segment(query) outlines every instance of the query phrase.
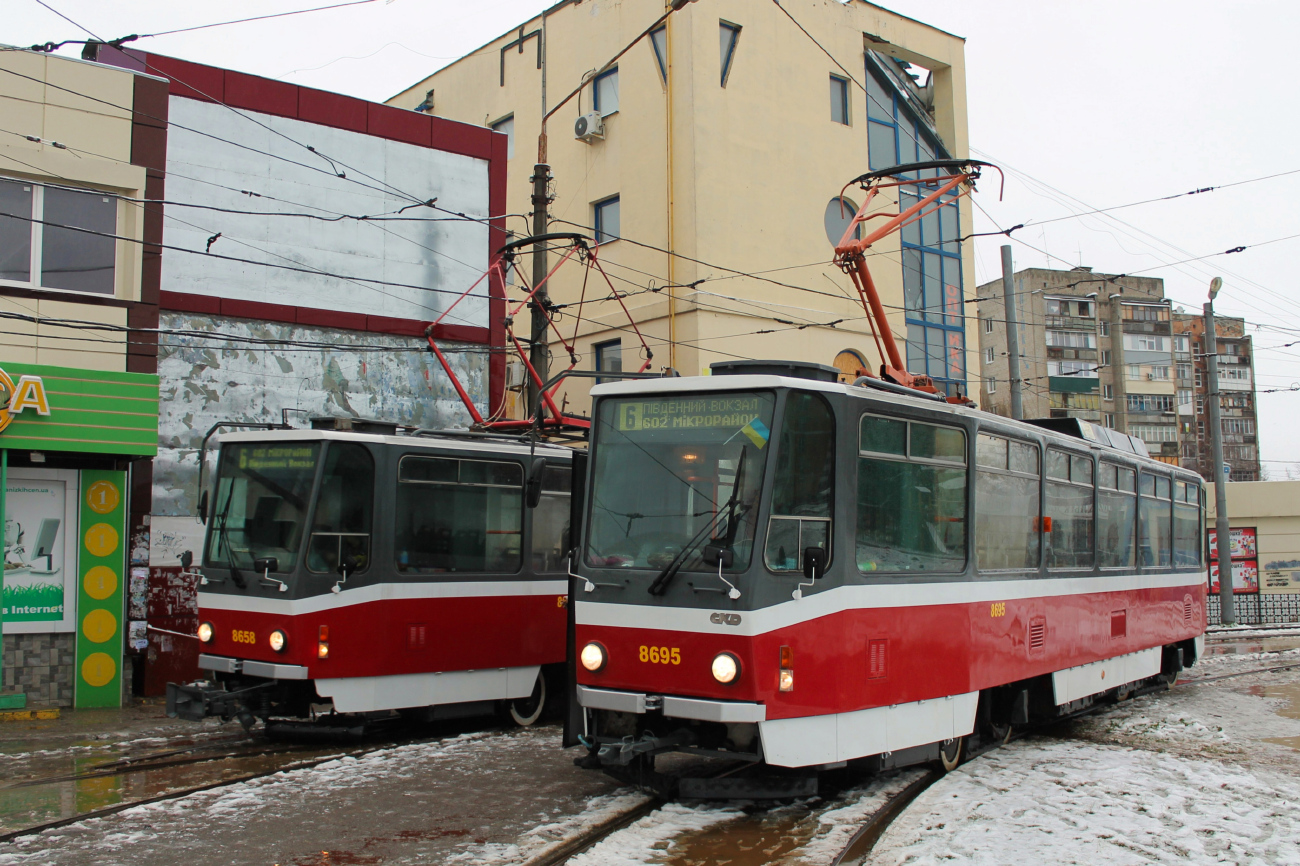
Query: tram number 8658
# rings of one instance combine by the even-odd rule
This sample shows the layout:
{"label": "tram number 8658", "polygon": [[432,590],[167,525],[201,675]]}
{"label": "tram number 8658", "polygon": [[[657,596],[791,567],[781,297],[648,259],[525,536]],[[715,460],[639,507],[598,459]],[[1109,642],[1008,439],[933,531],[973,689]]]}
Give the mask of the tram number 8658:
{"label": "tram number 8658", "polygon": [[252,644],[256,643],[255,633],[248,630],[232,630],[232,640],[237,643],[241,643]]}
{"label": "tram number 8658", "polygon": [[639,658],[641,662],[679,665],[681,661],[680,649],[676,648],[649,646],[642,645],[639,649]]}

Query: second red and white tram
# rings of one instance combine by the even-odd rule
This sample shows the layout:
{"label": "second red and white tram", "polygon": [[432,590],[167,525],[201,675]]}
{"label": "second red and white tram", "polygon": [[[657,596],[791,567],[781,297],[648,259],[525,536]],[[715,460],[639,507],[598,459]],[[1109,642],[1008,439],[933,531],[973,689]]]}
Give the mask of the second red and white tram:
{"label": "second red and white tram", "polygon": [[1022,423],[874,379],[842,385],[831,367],[734,361],[714,366],[714,376],[606,384],[596,387],[575,600],[577,685],[588,765],[645,779],[656,754],[676,750],[798,768],[828,767],[871,756],[883,767],[938,760],[955,766],[965,742],[1005,737],[1011,725],[1068,715],[1094,703],[1165,685],[1200,655],[1205,624],[1204,493],[1199,476],[1149,458],[1140,440],[1075,419]]}
{"label": "second red and white tram", "polygon": [[510,437],[431,431],[399,432],[395,425],[356,421],[350,430],[322,429],[224,433],[207,518],[207,538],[198,583],[200,666],[210,679],[186,685],[169,684],[168,712],[192,720],[210,716],[300,720],[326,712],[358,719],[401,711],[426,718],[478,714],[504,703],[517,722],[531,724],[543,710],[548,675],[560,686],[566,654],[567,552],[572,450]]}

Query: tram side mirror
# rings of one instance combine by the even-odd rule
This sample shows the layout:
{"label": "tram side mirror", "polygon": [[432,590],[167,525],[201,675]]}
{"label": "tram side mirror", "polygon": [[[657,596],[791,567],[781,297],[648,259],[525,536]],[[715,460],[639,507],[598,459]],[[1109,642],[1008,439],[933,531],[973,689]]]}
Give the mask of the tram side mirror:
{"label": "tram side mirror", "polygon": [[826,551],[819,547],[809,547],[804,549],[803,560],[803,571],[805,578],[811,581],[824,575],[826,560]]}
{"label": "tram side mirror", "polygon": [[274,557],[268,557],[264,558],[258,558],[254,560],[254,570],[261,573],[265,574],[272,571],[278,571],[278,560]]}
{"label": "tram side mirror", "polygon": [[193,554],[191,550],[186,550],[179,557],[182,568],[185,572],[189,570],[193,562]]}
{"label": "tram side mirror", "polygon": [[525,500],[528,508],[534,508],[539,504],[542,493],[543,480],[547,467],[547,460],[543,456],[534,460],[529,471],[525,489]]}
{"label": "tram side mirror", "polygon": [[734,551],[729,547],[712,543],[705,546],[702,553],[702,559],[705,564],[713,567],[728,568],[732,566],[734,561]]}
{"label": "tram side mirror", "polygon": [[198,512],[201,522],[206,524],[208,516],[209,493],[205,489],[201,494],[198,505]]}

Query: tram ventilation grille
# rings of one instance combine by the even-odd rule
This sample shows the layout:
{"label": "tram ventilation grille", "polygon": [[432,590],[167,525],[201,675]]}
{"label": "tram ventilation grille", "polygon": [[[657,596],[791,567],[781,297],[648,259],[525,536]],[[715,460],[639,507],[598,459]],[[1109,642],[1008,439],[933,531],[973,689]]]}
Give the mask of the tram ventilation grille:
{"label": "tram ventilation grille", "polygon": [[868,678],[882,678],[886,676],[887,668],[887,639],[874,639],[869,642],[869,669]]}
{"label": "tram ventilation grille", "polygon": [[1184,624],[1189,626],[1193,623],[1194,615],[1194,608],[1193,601],[1190,595],[1184,597]]}
{"label": "tram ventilation grille", "polygon": [[1045,618],[1037,618],[1030,622],[1029,633],[1029,648],[1031,653],[1041,652],[1045,646],[1046,630]]}

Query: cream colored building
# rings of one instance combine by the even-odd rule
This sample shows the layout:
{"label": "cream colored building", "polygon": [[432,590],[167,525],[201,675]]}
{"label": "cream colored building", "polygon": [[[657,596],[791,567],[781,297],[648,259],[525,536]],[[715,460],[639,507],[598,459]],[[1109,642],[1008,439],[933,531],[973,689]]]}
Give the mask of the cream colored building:
{"label": "cream colored building", "polygon": [[[546,156],[554,177],[551,231],[599,228],[612,237],[598,254],[651,346],[653,371],[671,367],[685,375],[706,373],[711,362],[739,357],[792,359],[876,370],[880,361],[849,278],[829,263],[839,236],[837,198],[846,182],[869,170],[940,156],[966,157],[968,150],[963,39],[860,0],[791,0],[782,4],[721,0],[697,0],[669,17],[666,27],[632,47],[607,74],[593,75],[666,10],[662,0],[563,1],[389,100],[390,104],[493,127],[511,135],[507,211],[519,215],[531,213],[530,188],[542,115],[585,81],[583,91],[549,120]],[[909,367],[965,391],[978,372],[976,319],[963,314],[975,288],[972,253],[957,238],[971,233],[971,205],[963,200],[903,235],[888,236],[867,255],[896,339],[908,341]],[[645,358],[616,303],[587,304],[575,343],[581,369],[638,369]],[[552,301],[571,304],[579,299],[583,269],[568,267],[551,288]],[[603,115],[604,138],[577,140],[574,121],[593,110]],[[575,380],[565,392],[571,408],[584,409],[591,380]],[[569,362],[560,344],[552,339],[552,372]],[[531,233],[525,217],[509,217],[507,226],[521,236]],[[606,286],[588,283],[587,299],[609,297]],[[577,308],[569,306],[560,324],[571,335]],[[853,205],[863,200],[856,187],[843,194]],[[527,337],[526,310],[517,331]]]}
{"label": "cream colored building", "polygon": [[[131,305],[142,301],[144,209],[115,195],[136,199],[145,198],[147,167],[133,162],[133,112],[139,75],[130,71],[38,52],[0,51],[0,211],[16,218],[4,221],[0,257],[0,310],[31,318],[87,320],[119,327],[127,326]],[[0,347],[0,362],[54,365],[109,371],[128,371],[126,334],[120,331],[85,332],[18,319],[6,319]],[[60,226],[74,224],[102,234],[74,233]],[[58,259],[64,253],[74,256],[69,262]],[[123,237],[119,241],[104,237],[105,233]]]}
{"label": "cream colored building", "polygon": [[[1234,536],[1245,530],[1245,547],[1236,559],[1247,563],[1247,582],[1256,577],[1260,593],[1300,593],[1300,481],[1266,481],[1262,482],[1229,482],[1226,487],[1229,524]],[[1211,486],[1208,490],[1207,530],[1214,531],[1216,518],[1215,497]]]}

